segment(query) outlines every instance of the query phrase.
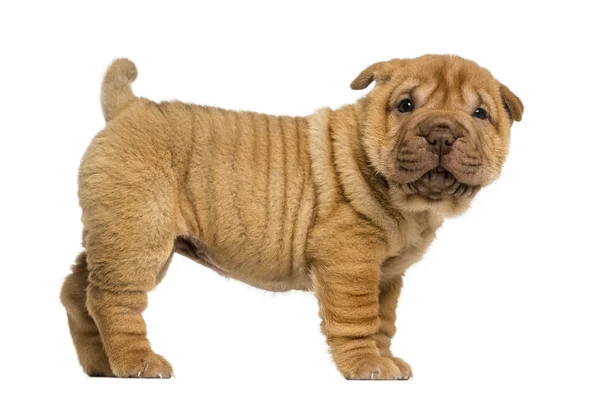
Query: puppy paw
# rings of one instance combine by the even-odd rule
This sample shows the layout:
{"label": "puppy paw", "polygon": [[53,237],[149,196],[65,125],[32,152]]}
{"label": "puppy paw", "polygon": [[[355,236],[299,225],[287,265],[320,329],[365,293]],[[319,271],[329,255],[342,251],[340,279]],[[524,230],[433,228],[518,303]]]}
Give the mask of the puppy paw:
{"label": "puppy paw", "polygon": [[408,380],[412,378],[413,377],[412,370],[410,366],[410,365],[400,358],[396,357],[393,357],[392,360],[394,363],[399,369],[403,377],[400,379],[404,380]]}
{"label": "puppy paw", "polygon": [[163,357],[152,352],[136,353],[126,354],[111,361],[111,368],[113,372],[117,377],[130,378],[170,378],[174,376],[172,367],[168,361]]}
{"label": "puppy paw", "polygon": [[375,356],[356,360],[344,374],[345,378],[351,380],[400,380],[405,379],[405,375],[395,363],[392,359],[379,356]]}

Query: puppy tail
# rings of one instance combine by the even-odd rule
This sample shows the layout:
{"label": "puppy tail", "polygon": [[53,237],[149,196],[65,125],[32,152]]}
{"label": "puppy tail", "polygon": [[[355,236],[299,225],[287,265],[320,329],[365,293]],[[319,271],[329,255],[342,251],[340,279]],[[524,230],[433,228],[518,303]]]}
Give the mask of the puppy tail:
{"label": "puppy tail", "polygon": [[101,95],[101,104],[105,120],[108,122],[115,117],[125,108],[138,98],[131,91],[131,83],[137,78],[137,69],[134,63],[128,59],[124,58],[120,58],[113,61],[107,70],[102,84]]}

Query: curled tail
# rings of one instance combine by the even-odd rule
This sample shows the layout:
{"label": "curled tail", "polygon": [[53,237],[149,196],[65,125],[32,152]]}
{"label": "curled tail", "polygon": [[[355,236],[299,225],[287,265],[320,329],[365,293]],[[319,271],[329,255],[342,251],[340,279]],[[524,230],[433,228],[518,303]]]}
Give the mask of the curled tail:
{"label": "curled tail", "polygon": [[101,95],[101,101],[104,117],[107,123],[132,102],[138,98],[133,93],[130,86],[137,76],[137,70],[135,64],[131,61],[125,58],[121,58],[113,61],[107,70],[102,84]]}

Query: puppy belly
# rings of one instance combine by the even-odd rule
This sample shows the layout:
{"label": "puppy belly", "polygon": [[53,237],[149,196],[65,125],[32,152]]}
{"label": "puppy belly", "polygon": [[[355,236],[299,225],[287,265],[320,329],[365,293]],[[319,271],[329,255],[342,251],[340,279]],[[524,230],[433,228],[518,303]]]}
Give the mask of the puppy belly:
{"label": "puppy belly", "polygon": [[204,243],[199,239],[188,237],[178,237],[176,240],[174,250],[178,253],[191,259],[200,264],[212,269],[223,276],[230,276],[227,270],[222,267],[213,259]]}
{"label": "puppy belly", "polygon": [[[180,237],[176,239],[175,248],[175,252],[187,257],[200,264],[213,270],[223,276],[239,280],[252,286],[265,290],[278,292],[292,290],[308,290],[310,282],[309,275],[304,272],[295,272],[288,274],[281,274],[281,269],[276,269],[272,263],[262,267],[261,264],[248,264],[238,260],[234,257],[230,256],[230,260],[223,258],[218,260],[204,243],[200,239],[188,237]],[[282,267],[286,264],[278,264]]]}

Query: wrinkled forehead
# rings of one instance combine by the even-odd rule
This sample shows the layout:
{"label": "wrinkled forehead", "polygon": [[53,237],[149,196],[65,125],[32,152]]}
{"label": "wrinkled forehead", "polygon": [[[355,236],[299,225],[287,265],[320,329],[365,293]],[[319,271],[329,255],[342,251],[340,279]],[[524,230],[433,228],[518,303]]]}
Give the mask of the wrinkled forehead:
{"label": "wrinkled forehead", "polygon": [[420,59],[407,63],[394,77],[395,86],[392,97],[397,97],[403,95],[409,95],[418,105],[436,108],[442,107],[449,108],[453,107],[472,108],[483,105],[491,108],[496,105],[494,92],[499,88],[497,82],[486,69],[480,67],[473,62],[458,58],[449,59],[424,61]]}

